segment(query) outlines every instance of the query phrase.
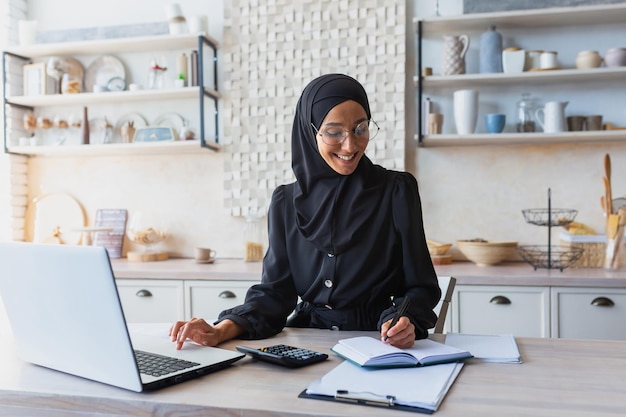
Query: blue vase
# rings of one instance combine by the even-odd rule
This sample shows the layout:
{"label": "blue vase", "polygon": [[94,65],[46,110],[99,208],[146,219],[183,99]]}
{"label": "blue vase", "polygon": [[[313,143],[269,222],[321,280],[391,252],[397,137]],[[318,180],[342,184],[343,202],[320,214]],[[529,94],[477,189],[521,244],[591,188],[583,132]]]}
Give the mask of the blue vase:
{"label": "blue vase", "polygon": [[479,53],[479,73],[496,73],[503,72],[502,61],[502,35],[495,30],[495,26],[490,26],[488,31],[482,34],[480,38]]}

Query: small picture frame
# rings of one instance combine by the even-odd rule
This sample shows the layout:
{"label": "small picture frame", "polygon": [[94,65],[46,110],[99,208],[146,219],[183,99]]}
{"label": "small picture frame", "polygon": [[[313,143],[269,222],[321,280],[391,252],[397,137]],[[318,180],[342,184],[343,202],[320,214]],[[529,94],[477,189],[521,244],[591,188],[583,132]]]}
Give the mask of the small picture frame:
{"label": "small picture frame", "polygon": [[32,64],[28,64],[23,66],[24,90],[24,96],[44,95],[47,91],[47,87],[46,82],[47,82],[46,65],[45,63],[36,63]]}

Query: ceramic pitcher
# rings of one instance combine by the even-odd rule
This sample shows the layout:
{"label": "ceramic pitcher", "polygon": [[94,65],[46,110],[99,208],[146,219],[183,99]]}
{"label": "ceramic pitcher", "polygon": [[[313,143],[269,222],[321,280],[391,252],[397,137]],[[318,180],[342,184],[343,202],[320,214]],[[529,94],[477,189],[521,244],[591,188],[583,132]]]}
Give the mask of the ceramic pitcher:
{"label": "ceramic pitcher", "polygon": [[567,106],[568,102],[551,101],[546,103],[544,107],[536,109],[535,114],[537,120],[543,129],[545,133],[563,132],[568,130],[567,129],[565,114],[565,107]]}
{"label": "ceramic pitcher", "polygon": [[463,74],[465,73],[465,55],[469,47],[470,41],[468,35],[463,34],[458,36],[450,35],[444,35],[444,40],[442,58],[442,75]]}

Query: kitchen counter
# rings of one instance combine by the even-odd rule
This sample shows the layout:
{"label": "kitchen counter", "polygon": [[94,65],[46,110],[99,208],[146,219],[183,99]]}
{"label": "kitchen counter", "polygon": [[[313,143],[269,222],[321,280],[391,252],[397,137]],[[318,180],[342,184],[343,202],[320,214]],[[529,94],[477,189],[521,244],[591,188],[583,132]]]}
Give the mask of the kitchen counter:
{"label": "kitchen counter", "polygon": [[[469,262],[455,262],[450,265],[435,265],[436,273],[441,276],[454,276],[457,280],[457,285],[500,285],[523,286],[557,286],[626,288],[626,268],[615,271],[608,271],[601,268],[567,268],[562,271],[542,269],[535,270],[529,265],[523,262],[515,262],[485,267],[481,267]],[[125,259],[113,259],[112,266],[116,278],[137,279],[225,280],[244,281],[257,281],[261,279],[262,262],[245,262],[240,259],[218,259],[212,264],[198,264],[193,259],[180,258],[157,262],[130,262]]]}

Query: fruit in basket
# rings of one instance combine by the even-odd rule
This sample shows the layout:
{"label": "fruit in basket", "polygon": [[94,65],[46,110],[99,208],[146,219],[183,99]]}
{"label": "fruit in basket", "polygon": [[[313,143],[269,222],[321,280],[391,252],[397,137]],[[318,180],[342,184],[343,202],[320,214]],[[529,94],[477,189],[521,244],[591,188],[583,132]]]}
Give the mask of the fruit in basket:
{"label": "fruit in basket", "polygon": [[570,234],[575,235],[597,235],[596,231],[590,227],[582,223],[576,222],[572,222],[564,226],[564,227]]}

